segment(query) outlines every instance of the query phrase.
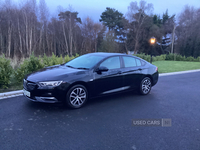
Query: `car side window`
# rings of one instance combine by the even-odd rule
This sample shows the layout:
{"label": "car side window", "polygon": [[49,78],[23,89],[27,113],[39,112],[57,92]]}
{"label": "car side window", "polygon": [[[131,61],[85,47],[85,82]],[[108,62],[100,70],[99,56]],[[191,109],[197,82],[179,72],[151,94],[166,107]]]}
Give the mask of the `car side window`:
{"label": "car side window", "polygon": [[100,64],[100,66],[103,66],[108,68],[109,69],[119,69],[120,67],[120,59],[117,55],[117,57],[112,57],[107,59]]}
{"label": "car side window", "polygon": [[136,67],[137,66],[136,61],[136,59],[132,57],[123,57],[125,67]]}
{"label": "car side window", "polygon": [[138,59],[136,59],[137,66],[142,66],[141,61]]}
{"label": "car side window", "polygon": [[141,64],[142,66],[146,65],[146,62],[145,62],[141,60]]}

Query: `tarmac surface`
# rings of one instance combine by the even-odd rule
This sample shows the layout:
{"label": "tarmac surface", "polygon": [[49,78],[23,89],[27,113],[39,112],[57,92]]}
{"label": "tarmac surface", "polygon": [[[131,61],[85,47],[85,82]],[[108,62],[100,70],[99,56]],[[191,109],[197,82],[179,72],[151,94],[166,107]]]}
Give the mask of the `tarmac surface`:
{"label": "tarmac surface", "polygon": [[[195,72],[191,73],[181,74],[160,77],[158,83],[152,89],[151,93],[146,96],[141,96],[135,92],[131,92],[108,96],[90,100],[83,108],[74,110],[66,108],[58,104],[45,104],[32,102],[22,96],[4,99],[0,99],[0,150],[24,150],[28,149],[41,150],[79,150],[105,150],[109,149],[114,150],[186,150],[200,150],[200,72]],[[134,126],[133,121],[143,119],[147,120],[152,119],[171,119],[171,126],[166,127],[160,126]]]}

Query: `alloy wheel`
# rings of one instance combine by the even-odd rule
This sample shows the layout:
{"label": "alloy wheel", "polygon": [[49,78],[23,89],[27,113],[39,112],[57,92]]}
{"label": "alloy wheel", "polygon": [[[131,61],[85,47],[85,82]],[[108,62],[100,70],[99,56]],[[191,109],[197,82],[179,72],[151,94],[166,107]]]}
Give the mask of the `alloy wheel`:
{"label": "alloy wheel", "polygon": [[148,77],[147,77],[143,79],[141,83],[141,88],[140,86],[141,89],[140,90],[141,94],[146,95],[151,91],[151,79]]}
{"label": "alloy wheel", "polygon": [[81,107],[85,102],[87,98],[87,94],[86,90],[82,87],[76,87],[72,89],[69,96],[69,102],[72,107],[77,108]]}

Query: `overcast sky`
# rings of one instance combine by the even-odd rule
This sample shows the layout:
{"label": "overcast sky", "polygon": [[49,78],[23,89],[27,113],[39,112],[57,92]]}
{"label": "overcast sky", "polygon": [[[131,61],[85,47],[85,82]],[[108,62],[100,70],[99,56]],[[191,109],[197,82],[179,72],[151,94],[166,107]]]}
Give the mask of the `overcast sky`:
{"label": "overcast sky", "polygon": [[[95,20],[96,21],[98,21],[102,12],[106,10],[106,7],[109,7],[114,8],[120,12],[124,14],[126,14],[129,5],[131,1],[131,0],[46,0],[46,2],[48,6],[51,13],[56,13],[57,7],[59,5],[66,9],[70,4],[74,10],[78,12],[79,12],[79,17],[84,18],[88,16]],[[183,9],[185,5],[195,6],[196,8],[200,8],[200,0],[146,0],[148,4],[149,3],[152,3],[154,7],[154,13],[162,15],[164,11],[165,12],[168,8],[168,11],[169,15],[175,14],[178,15]],[[137,3],[138,2],[141,0],[137,0]],[[132,0],[132,1],[136,1],[136,0]]]}
{"label": "overcast sky", "polygon": [[[50,11],[50,14],[54,16],[57,15],[59,5],[66,9],[67,8],[68,8],[70,4],[74,10],[75,11],[79,12],[79,17],[84,18],[88,16],[92,18],[93,20],[98,21],[100,18],[101,13],[106,10],[106,7],[114,8],[120,12],[124,14],[126,14],[127,13],[129,4],[133,1],[137,1],[139,3],[140,0],[46,0],[47,5]],[[152,3],[154,7],[154,14],[159,14],[161,15],[168,9],[169,16],[170,15],[176,14],[177,17],[183,9],[185,5],[189,4],[187,5],[193,6],[197,8],[200,8],[200,0],[146,0],[147,3]]]}

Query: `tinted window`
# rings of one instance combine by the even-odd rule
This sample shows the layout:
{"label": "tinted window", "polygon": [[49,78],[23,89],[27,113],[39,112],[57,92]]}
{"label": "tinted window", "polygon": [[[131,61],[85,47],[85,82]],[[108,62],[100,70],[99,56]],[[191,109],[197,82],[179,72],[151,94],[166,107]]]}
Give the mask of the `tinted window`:
{"label": "tinted window", "polygon": [[109,69],[116,69],[120,68],[120,61],[119,57],[112,57],[110,58],[109,58],[102,62],[100,65],[101,66],[107,67]]}
{"label": "tinted window", "polygon": [[76,58],[66,63],[66,65],[71,66],[74,68],[91,68],[103,59],[105,57],[94,55],[83,55],[81,56]]}
{"label": "tinted window", "polygon": [[123,57],[125,67],[136,67],[137,66],[136,63],[136,59],[132,57]]}
{"label": "tinted window", "polygon": [[144,66],[146,63],[147,62],[141,61],[142,66]]}
{"label": "tinted window", "polygon": [[137,66],[142,66],[141,61],[138,59],[136,59]]}

